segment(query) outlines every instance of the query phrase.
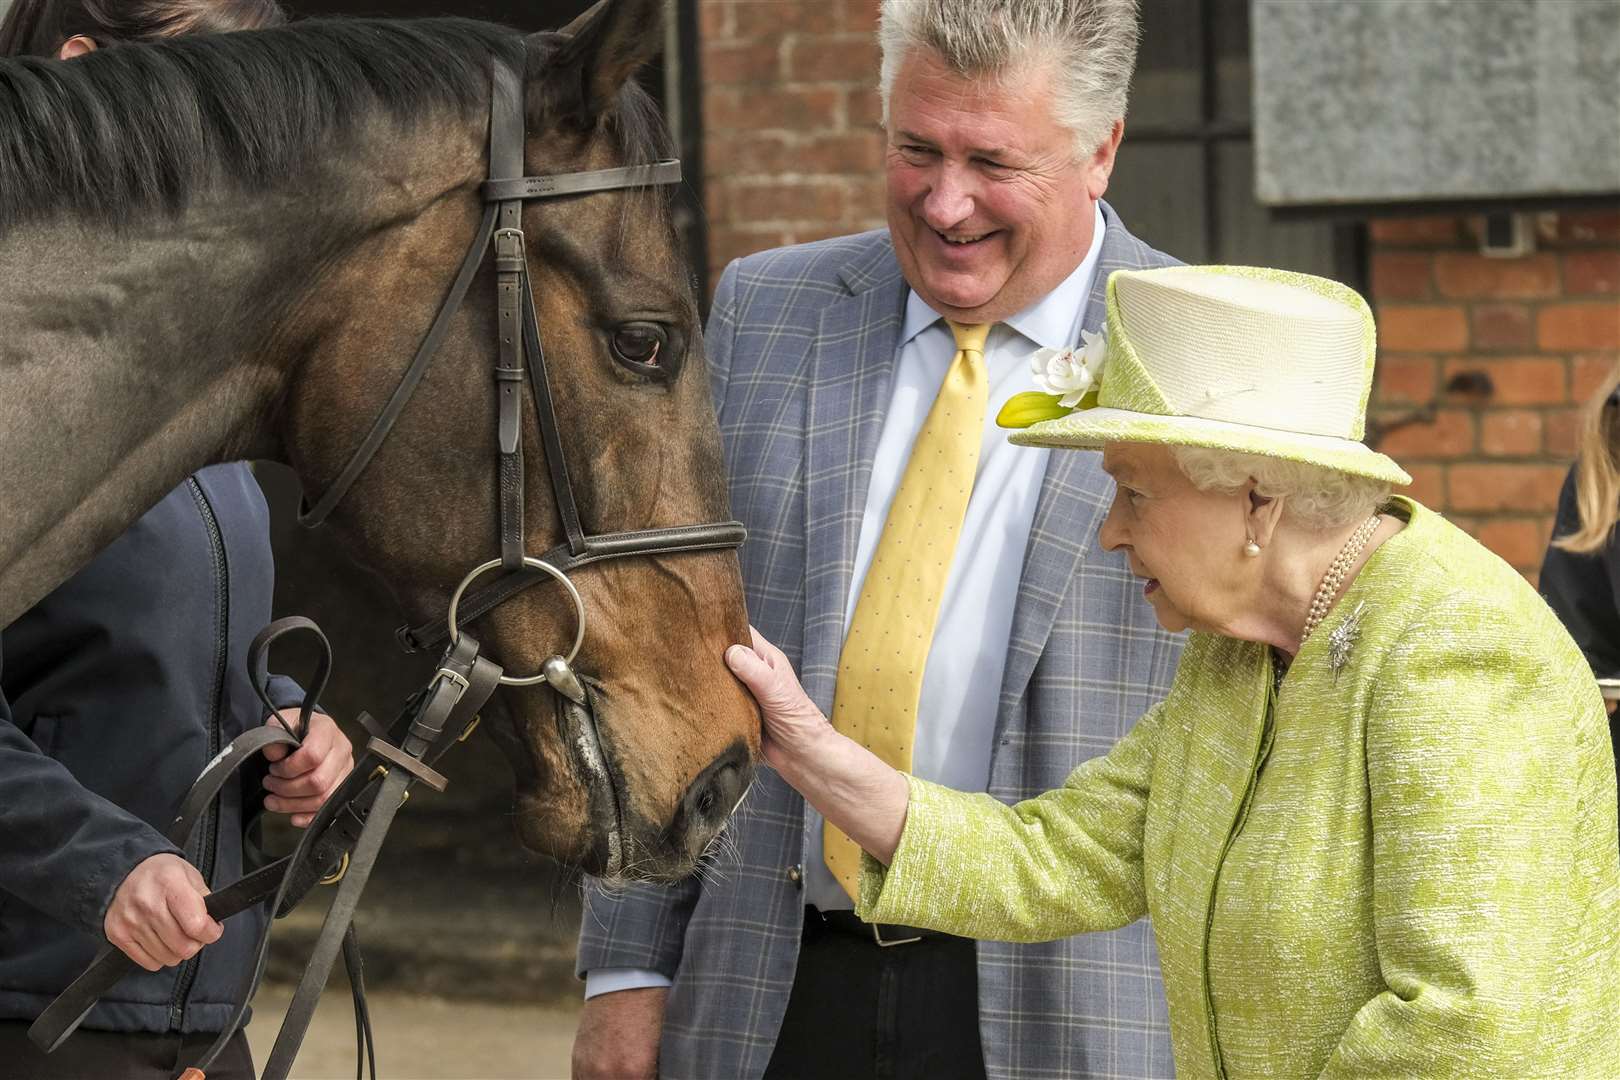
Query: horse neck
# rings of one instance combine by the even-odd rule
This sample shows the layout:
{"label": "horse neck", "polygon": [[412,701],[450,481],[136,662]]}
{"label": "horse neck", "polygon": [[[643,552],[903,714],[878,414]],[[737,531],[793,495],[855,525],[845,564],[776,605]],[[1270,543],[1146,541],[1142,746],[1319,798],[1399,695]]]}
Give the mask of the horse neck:
{"label": "horse neck", "polygon": [[[360,139],[275,191],[248,196],[223,192],[198,198],[179,215],[156,215],[111,229],[65,219],[0,234],[0,377],[0,627],[5,625],[63,581],[192,472],[210,463],[254,457],[283,458],[271,425],[297,361],[320,331],[316,291],[324,267],[340,261],[348,249],[434,200],[473,165],[442,154],[444,177],[389,176],[386,160],[433,160],[430,154],[401,152],[397,131],[384,150],[375,139]],[[443,137],[443,129],[423,124],[417,138]]]}

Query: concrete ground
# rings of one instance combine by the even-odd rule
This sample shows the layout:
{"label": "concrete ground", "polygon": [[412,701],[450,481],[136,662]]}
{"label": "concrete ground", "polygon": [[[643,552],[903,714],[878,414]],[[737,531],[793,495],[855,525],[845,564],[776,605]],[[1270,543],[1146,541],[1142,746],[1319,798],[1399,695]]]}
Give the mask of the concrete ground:
{"label": "concrete ground", "polygon": [[[407,995],[393,990],[367,993],[377,1046],[379,1080],[566,1080],[569,1074],[569,1057],[578,1005],[559,1004],[547,1007]],[[294,1080],[347,1080],[355,1076],[355,1045],[352,1006],[341,972],[336,974],[317,1011],[292,1073]],[[254,1003],[254,1018],[247,1031],[257,1067],[263,1069],[290,998],[291,987],[271,986],[262,989]]]}

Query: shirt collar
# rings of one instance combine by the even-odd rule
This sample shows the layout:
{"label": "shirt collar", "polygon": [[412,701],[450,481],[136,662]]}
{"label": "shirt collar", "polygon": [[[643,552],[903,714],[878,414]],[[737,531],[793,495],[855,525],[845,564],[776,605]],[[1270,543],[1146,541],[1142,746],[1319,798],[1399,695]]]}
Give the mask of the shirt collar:
{"label": "shirt collar", "polygon": [[[1094,204],[1095,223],[1090,247],[1084,259],[1069,276],[1036,303],[1002,322],[1040,348],[1067,348],[1077,341],[1081,314],[1090,295],[1106,226],[1099,204]],[[913,290],[908,290],[906,308],[900,343],[901,347],[943,318]]]}

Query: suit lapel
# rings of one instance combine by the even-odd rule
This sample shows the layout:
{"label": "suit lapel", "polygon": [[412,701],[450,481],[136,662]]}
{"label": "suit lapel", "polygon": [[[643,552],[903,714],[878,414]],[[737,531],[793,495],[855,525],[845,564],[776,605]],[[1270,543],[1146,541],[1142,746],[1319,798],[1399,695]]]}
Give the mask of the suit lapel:
{"label": "suit lapel", "polygon": [[824,710],[830,710],[860,524],[875,454],[890,396],[906,288],[886,238],[870,258],[853,263],[840,273],[850,293],[825,308],[811,353],[805,458],[806,620],[800,675],[808,694]]}
{"label": "suit lapel", "polygon": [[[1012,721],[1070,582],[1093,545],[1111,498],[1112,486],[1093,451],[1055,450],[1050,456],[1030,534],[1015,605],[1009,656],[1002,683],[1002,709],[997,721],[997,735]],[[1107,280],[1112,271],[1171,262],[1145,246],[1127,231],[1107,203],[1103,204],[1106,231],[1082,320],[1082,327],[1095,332],[1104,322]]]}

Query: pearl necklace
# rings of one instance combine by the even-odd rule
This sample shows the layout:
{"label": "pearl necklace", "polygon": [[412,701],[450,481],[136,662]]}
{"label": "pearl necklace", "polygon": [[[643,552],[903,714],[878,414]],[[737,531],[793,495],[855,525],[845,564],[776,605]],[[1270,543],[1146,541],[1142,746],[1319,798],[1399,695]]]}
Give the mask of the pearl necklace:
{"label": "pearl necklace", "polygon": [[1311,604],[1300,640],[1301,647],[1325,617],[1331,607],[1346,574],[1381,522],[1381,515],[1375,513],[1358,527],[1337,554],[1325,574]]}

